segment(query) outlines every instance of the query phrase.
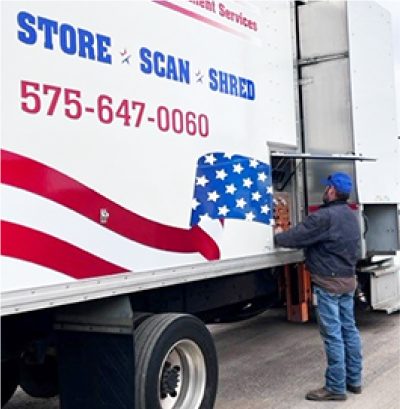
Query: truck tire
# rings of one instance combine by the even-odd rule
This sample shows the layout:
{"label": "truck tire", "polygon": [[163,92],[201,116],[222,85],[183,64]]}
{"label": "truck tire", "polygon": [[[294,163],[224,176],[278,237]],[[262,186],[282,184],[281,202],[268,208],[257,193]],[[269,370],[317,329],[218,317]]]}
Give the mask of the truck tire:
{"label": "truck tire", "polygon": [[12,360],[2,361],[1,364],[1,406],[3,407],[10,399],[13,395],[19,383],[19,373],[18,360]]}
{"label": "truck tire", "polygon": [[135,375],[135,409],[213,409],[216,395],[218,378],[218,366],[216,352],[212,337],[202,321],[192,315],[178,314],[159,314],[151,317],[143,322],[135,333],[136,360]]}

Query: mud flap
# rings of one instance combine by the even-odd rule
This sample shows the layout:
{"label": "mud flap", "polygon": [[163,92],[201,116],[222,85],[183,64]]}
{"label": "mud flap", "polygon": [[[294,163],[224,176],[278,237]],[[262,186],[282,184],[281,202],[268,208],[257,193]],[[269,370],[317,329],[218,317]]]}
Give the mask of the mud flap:
{"label": "mud flap", "polygon": [[83,306],[77,306],[64,312],[58,316],[56,325],[59,366],[60,394],[60,407],[64,409],[74,409],[78,408],[93,409],[121,409],[134,408],[135,401],[134,391],[135,387],[135,357],[132,315],[128,299],[112,299]]}

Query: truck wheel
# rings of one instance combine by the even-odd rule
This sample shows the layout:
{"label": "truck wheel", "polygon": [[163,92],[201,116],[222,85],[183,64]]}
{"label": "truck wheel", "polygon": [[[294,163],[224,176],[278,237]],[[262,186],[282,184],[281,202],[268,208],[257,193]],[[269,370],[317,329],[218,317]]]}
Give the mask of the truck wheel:
{"label": "truck wheel", "polygon": [[19,383],[19,375],[18,360],[9,360],[1,362],[1,406],[5,405],[10,399],[13,395]]}
{"label": "truck wheel", "polygon": [[136,358],[135,377],[135,409],[209,409],[213,407],[216,395],[218,378],[218,368],[216,352],[212,338],[208,330],[202,322],[194,316],[181,314],[159,314],[151,317],[143,322],[135,333]]}

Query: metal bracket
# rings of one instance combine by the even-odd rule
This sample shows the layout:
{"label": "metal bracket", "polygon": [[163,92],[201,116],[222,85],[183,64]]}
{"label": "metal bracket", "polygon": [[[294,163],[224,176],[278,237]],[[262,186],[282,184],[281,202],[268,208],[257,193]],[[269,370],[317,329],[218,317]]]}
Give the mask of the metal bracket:
{"label": "metal bracket", "polygon": [[305,66],[312,65],[325,62],[332,61],[340,59],[344,59],[349,57],[349,53],[347,50],[346,52],[334,54],[328,54],[328,55],[312,57],[308,58],[300,59],[297,61],[297,65],[302,67]]}
{"label": "metal bracket", "polygon": [[285,266],[284,274],[285,274],[286,295],[287,309],[287,317],[289,321],[296,322],[306,322],[309,318],[309,306],[311,302],[311,277],[309,272],[303,263],[290,266]]}
{"label": "metal bracket", "polygon": [[118,296],[120,297],[108,298],[96,301],[88,302],[81,304],[75,304],[71,306],[63,308],[56,316],[56,320],[55,329],[59,330],[70,331],[90,332],[113,333],[125,334],[133,332],[133,313],[128,296]]}

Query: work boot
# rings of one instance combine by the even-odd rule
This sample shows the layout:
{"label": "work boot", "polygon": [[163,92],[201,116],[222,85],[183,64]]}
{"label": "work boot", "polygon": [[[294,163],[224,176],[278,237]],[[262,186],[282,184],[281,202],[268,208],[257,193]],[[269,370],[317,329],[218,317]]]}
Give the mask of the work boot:
{"label": "work boot", "polygon": [[362,392],[362,386],[355,386],[347,384],[347,390],[352,393],[355,394],[361,394]]}
{"label": "work boot", "polygon": [[324,387],[319,389],[310,391],[306,394],[306,398],[307,400],[320,401],[343,401],[347,399],[347,398],[346,394],[340,394],[334,393],[329,391]]}

